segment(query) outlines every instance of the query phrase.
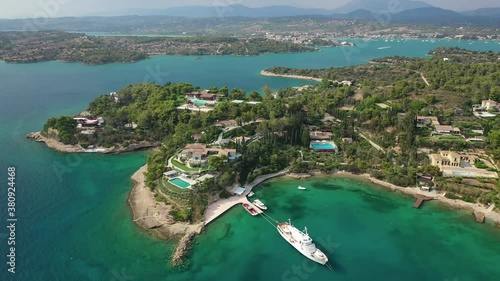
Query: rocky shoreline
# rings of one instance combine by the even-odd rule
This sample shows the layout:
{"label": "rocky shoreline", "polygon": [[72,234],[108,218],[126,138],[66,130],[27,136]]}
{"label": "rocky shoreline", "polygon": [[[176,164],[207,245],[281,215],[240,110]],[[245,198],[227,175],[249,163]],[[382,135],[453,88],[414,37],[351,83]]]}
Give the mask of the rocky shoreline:
{"label": "rocky shoreline", "polygon": [[59,152],[66,153],[92,153],[115,154],[129,152],[151,149],[159,146],[150,142],[144,141],[136,143],[131,144],[126,147],[121,146],[117,146],[109,148],[99,147],[91,149],[86,149],[78,145],[67,145],[60,142],[55,139],[48,137],[44,136],[41,132],[34,132],[27,135],[26,138],[33,140],[37,142],[41,142],[45,143],[48,147]]}
{"label": "rocky shoreline", "polygon": [[156,237],[163,240],[171,240],[176,239],[182,236],[173,253],[171,262],[173,266],[180,266],[189,251],[191,242],[197,234],[201,233],[204,225],[203,222],[192,224],[176,222],[169,213],[172,207],[162,202],[155,201],[155,193],[148,188],[145,183],[146,179],[144,174],[147,170],[147,165],[143,166],[130,177],[135,184],[129,195],[128,202],[133,214],[133,220],[137,225]]}
{"label": "rocky shoreline", "polygon": [[192,224],[175,222],[169,213],[172,209],[171,205],[166,205],[165,203],[156,201],[154,197],[155,193],[148,188],[145,184],[145,176],[144,174],[147,170],[147,165],[145,165],[135,172],[131,178],[134,183],[134,186],[129,196],[128,202],[131,208],[133,215],[133,219],[136,224],[161,239],[167,240],[171,240],[190,232],[200,233],[204,223]]}

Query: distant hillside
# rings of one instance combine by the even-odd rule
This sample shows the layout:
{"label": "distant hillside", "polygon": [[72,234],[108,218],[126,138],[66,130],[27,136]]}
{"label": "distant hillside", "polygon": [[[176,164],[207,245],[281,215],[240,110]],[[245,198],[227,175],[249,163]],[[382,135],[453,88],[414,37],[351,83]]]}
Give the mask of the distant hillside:
{"label": "distant hillside", "polygon": [[386,16],[388,15],[381,10],[381,14],[365,9],[360,9],[344,14],[336,14],[332,15],[332,18],[339,19],[352,19],[370,21],[376,21],[380,19],[388,20],[387,24],[408,24],[425,25],[448,26],[475,25],[473,26],[500,26],[500,16],[494,16],[494,11],[489,13],[483,12],[487,15],[478,15],[472,16],[466,15],[449,10],[433,7],[428,7],[424,8],[420,8],[403,11],[397,14],[392,14],[390,18]]}
{"label": "distant hillside", "polygon": [[413,24],[450,25],[465,25],[488,26],[496,26],[500,25],[500,18],[496,18],[480,16],[469,16],[449,10],[433,7],[426,8],[422,8],[404,11],[392,17],[392,23]]}
{"label": "distant hillside", "polygon": [[343,15],[344,16],[340,16],[343,17],[351,19],[358,19],[369,20],[374,18],[373,13],[374,12],[364,9],[359,9]]}
{"label": "distant hillside", "polygon": [[433,7],[429,7],[427,8],[423,8],[415,9],[404,11],[394,16],[393,19],[394,22],[402,23],[421,24],[437,24],[441,25],[465,23],[469,21],[469,17],[459,13],[449,10]]}
{"label": "distant hillside", "polygon": [[[334,10],[333,12],[339,14],[343,14],[352,12],[360,9],[377,12],[383,11],[387,11],[391,12],[388,6],[390,1],[386,0],[352,0],[352,1]],[[420,1],[400,0],[398,2],[401,11],[420,8],[429,7],[433,7],[433,6],[425,2]]]}
{"label": "distant hillside", "polygon": [[322,9],[314,9],[300,8],[289,6],[270,6],[257,8],[253,8],[242,5],[230,5],[226,6],[191,6],[175,7],[164,9],[157,9],[153,10],[145,9],[139,9],[116,11],[109,13],[103,13],[93,14],[93,16],[108,16],[111,14],[115,16],[118,15],[156,15],[182,17],[197,18],[228,17],[281,17],[307,15],[328,15],[332,14],[332,10]]}
{"label": "distant hillside", "polygon": [[493,17],[500,17],[500,7],[492,8],[484,8],[471,11],[463,12],[464,15],[473,16]]}

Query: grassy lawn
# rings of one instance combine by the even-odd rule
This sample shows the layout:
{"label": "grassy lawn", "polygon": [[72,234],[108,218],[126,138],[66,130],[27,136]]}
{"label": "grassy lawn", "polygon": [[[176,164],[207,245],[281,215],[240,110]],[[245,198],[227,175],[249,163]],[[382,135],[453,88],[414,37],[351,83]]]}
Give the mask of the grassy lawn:
{"label": "grassy lawn", "polygon": [[172,200],[176,202],[177,204],[181,205],[185,205],[188,203],[189,199],[191,196],[191,190],[189,189],[181,189],[171,184],[165,179],[161,179],[160,182],[159,189],[164,193]]}
{"label": "grassy lawn", "polygon": [[190,168],[174,159],[171,160],[172,164],[178,168],[179,168],[185,171],[192,172],[196,172],[200,169],[198,168]]}
{"label": "grassy lawn", "polygon": [[436,139],[445,140],[463,140],[465,139],[461,136],[456,136],[446,135],[442,135],[440,136],[436,136]]}

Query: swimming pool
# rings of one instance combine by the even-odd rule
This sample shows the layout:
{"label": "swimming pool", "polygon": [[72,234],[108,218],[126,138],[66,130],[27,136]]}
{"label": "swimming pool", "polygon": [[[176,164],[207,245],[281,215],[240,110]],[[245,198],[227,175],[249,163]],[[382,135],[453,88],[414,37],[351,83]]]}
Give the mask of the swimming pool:
{"label": "swimming pool", "polygon": [[192,98],[190,99],[189,99],[196,107],[196,105],[201,106],[203,106],[207,104],[208,102],[204,100],[200,100]]}
{"label": "swimming pool", "polygon": [[175,178],[170,180],[169,179],[169,184],[170,183],[182,189],[186,189],[191,187],[191,184],[179,178]]}
{"label": "swimming pool", "polygon": [[335,146],[333,144],[329,143],[312,143],[311,146],[314,150],[319,151],[317,150],[324,151],[333,151],[335,150]]}
{"label": "swimming pool", "polygon": [[456,171],[452,171],[453,176],[454,175],[465,176],[469,176],[469,177],[473,175],[469,172]]}

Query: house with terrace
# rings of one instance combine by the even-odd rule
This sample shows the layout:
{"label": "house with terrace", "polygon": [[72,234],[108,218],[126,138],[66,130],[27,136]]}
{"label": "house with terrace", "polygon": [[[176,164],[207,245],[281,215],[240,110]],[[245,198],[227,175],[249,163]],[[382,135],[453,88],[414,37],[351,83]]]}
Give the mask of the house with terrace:
{"label": "house with terrace", "polygon": [[195,92],[185,93],[184,96],[186,100],[191,99],[196,99],[208,101],[216,101],[223,97],[224,97],[224,95],[211,93],[207,90],[202,90],[204,91],[199,91]]}
{"label": "house with terrace", "polygon": [[224,128],[238,126],[238,122],[235,120],[222,120],[220,121],[219,121],[214,124],[216,127],[220,127]]}
{"label": "house with terrace", "polygon": [[481,108],[487,111],[490,110],[494,110],[494,111],[498,110],[499,105],[500,104],[495,101],[491,100],[483,100],[481,104]]}
{"label": "house with terrace", "polygon": [[458,127],[451,126],[445,125],[436,125],[433,134],[446,135],[460,135],[461,131]]}
{"label": "house with terrace", "polygon": [[488,118],[495,117],[500,109],[500,103],[497,102],[492,100],[483,100],[481,104],[473,105],[473,114],[477,117]]}
{"label": "house with terrace", "polygon": [[440,125],[440,124],[437,117],[433,116],[417,116],[417,127],[421,127],[429,125],[436,126]]}
{"label": "house with terrace", "polygon": [[333,135],[333,133],[332,132],[316,131],[311,131],[309,134],[311,140],[317,140],[319,141],[326,140],[324,141],[328,140],[328,141],[332,139]]}
{"label": "house with terrace", "polygon": [[214,156],[226,156],[229,161],[236,160],[242,156],[236,152],[236,149],[210,148],[203,144],[195,143],[193,144],[188,144],[177,156],[177,160],[182,163],[189,167],[203,167],[208,165],[208,161],[209,157]]}
{"label": "house with terrace", "polygon": [[461,167],[463,162],[468,162],[470,167],[470,163],[474,164],[476,160],[476,158],[472,156],[460,155],[459,153],[450,151],[442,151],[438,154],[431,154],[430,156],[431,164],[435,166],[442,167],[442,166],[457,167]]}
{"label": "house with terrace", "polygon": [[[444,176],[453,177],[469,177],[492,178],[497,178],[498,174],[494,171],[489,170],[475,167],[476,162],[487,162],[486,160],[478,158],[477,156],[451,151],[440,151],[440,154],[430,154],[429,157],[432,165],[439,167]],[[490,163],[487,164],[490,166]]]}

